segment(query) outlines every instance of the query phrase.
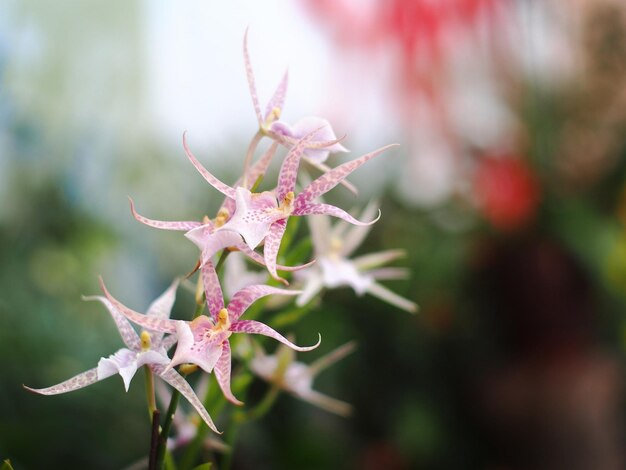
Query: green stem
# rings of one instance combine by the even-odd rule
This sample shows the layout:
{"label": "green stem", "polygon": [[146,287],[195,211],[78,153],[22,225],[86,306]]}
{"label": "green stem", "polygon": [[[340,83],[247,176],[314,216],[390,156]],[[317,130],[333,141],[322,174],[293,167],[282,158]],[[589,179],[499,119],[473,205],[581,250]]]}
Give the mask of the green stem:
{"label": "green stem", "polygon": [[148,470],[157,470],[157,455],[158,451],[159,429],[160,414],[158,410],[154,409],[152,416],[152,424],[151,441],[149,455],[149,461]]}
{"label": "green stem", "polygon": [[156,468],[160,470],[163,468],[164,459],[167,446],[167,439],[173,420],[180,397],[180,393],[177,389],[173,389],[171,399],[167,411],[160,435],[159,436],[157,453],[156,464]]}
{"label": "green stem", "polygon": [[148,410],[150,418],[153,418],[154,412],[157,411],[155,396],[154,380],[152,371],[148,365],[144,365],[145,378],[146,392],[146,397],[148,406]]}

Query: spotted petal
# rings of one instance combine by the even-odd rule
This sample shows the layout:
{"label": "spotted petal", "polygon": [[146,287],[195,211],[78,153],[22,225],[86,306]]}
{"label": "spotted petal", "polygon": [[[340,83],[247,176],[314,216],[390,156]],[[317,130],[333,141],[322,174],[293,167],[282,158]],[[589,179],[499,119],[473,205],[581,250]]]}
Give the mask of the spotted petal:
{"label": "spotted petal", "polygon": [[247,41],[248,32],[247,28],[244,37],[243,49],[244,59],[244,63],[246,72],[246,76],[253,104],[259,127],[262,127],[263,123],[263,116],[262,118],[259,102],[255,81],[254,74],[251,64],[249,55]]}
{"label": "spotted petal", "polygon": [[208,311],[210,312],[211,316],[216,323],[219,313],[224,307],[223,295],[218,276],[212,262],[208,261],[202,267],[202,271],[201,271],[204,289]]}
{"label": "spotted petal", "polygon": [[165,370],[164,366],[152,366],[153,371],[183,395],[196,410],[210,429],[216,433],[220,434],[207,411],[192,388],[184,378],[173,369]]}
{"label": "spotted petal", "polygon": [[[311,142],[337,141],[337,137],[328,120],[318,117],[310,116],[301,119],[291,126],[283,121],[277,121],[272,124],[271,129],[274,133],[295,139],[299,139],[312,132]],[[304,155],[309,159],[315,162],[322,163],[327,159],[330,153],[343,152],[349,151],[344,146],[337,142],[319,149],[313,148],[308,148],[304,151]]]}
{"label": "spotted petal", "polygon": [[293,290],[286,290],[264,285],[253,285],[246,287],[236,293],[231,300],[227,308],[231,322],[238,320],[251,304],[260,298],[270,295],[297,295],[301,293],[301,291]]}
{"label": "spotted petal", "polygon": [[381,148],[375,151],[371,152],[351,161],[345,163],[320,176],[306,187],[302,191],[296,198],[296,207],[299,202],[311,201],[317,197],[324,194],[332,189],[354,171],[368,161],[397,144],[392,144]]}
{"label": "spotted petal", "polygon": [[183,321],[176,321],[176,333],[178,337],[178,344],[174,355],[167,369],[183,363],[189,363],[196,364],[208,373],[212,372],[216,364],[222,353],[224,340],[228,338],[230,332],[223,332],[212,335],[207,334],[214,324],[205,315],[195,318],[191,323]]}
{"label": "spotted petal", "polygon": [[313,131],[301,137],[288,153],[283,162],[279,173],[277,189],[277,196],[279,201],[283,201],[287,193],[294,191],[300,162],[302,156],[306,147],[311,141],[315,132],[315,128]]}
{"label": "spotted petal", "polygon": [[192,229],[201,225],[201,223],[197,221],[163,221],[150,219],[141,215],[136,211],[133,199],[129,197],[131,212],[134,218],[139,222],[154,228],[178,231],[187,231]]}
{"label": "spotted petal", "polygon": [[231,324],[230,331],[237,333],[259,334],[270,337],[297,351],[303,352],[312,350],[318,347],[321,342],[321,335],[319,335],[318,341],[315,345],[307,347],[301,347],[292,343],[273,329],[270,327],[260,322],[252,320],[240,320]]}
{"label": "spotted petal", "polygon": [[176,321],[168,319],[159,318],[145,315],[128,308],[112,296],[107,290],[103,280],[100,277],[100,286],[106,297],[118,311],[131,321],[149,330],[167,333],[176,333]]}
{"label": "spotted petal", "polygon": [[304,201],[297,201],[292,215],[304,216],[305,215],[328,215],[340,218],[352,224],[357,225],[365,226],[373,224],[378,221],[381,215],[380,212],[376,218],[368,222],[363,222],[356,219],[344,210],[332,205],[326,204],[317,204]]}
{"label": "spotted petal", "polygon": [[276,279],[286,285],[288,285],[287,281],[279,276],[278,275],[276,270],[277,268],[276,263],[277,257],[281,242],[287,226],[287,219],[283,219],[277,221],[271,225],[269,232],[266,238],[264,249],[264,254],[265,264],[272,278]]}
{"label": "spotted petal", "polygon": [[44,395],[53,395],[65,393],[80,389],[90,385],[100,380],[97,374],[97,368],[93,368],[56,385],[50,387],[39,389],[30,388],[24,385],[23,387],[29,391]]}
{"label": "spotted petal", "polygon": [[239,186],[236,191],[236,209],[234,214],[230,220],[217,231],[226,230],[236,232],[242,236],[250,249],[254,250],[265,237],[271,224],[278,219],[286,217],[281,212],[277,210],[278,205],[275,196],[270,192],[256,193],[252,193],[247,189]]}
{"label": "spotted petal", "polygon": [[186,134],[183,134],[183,145],[185,152],[190,160],[194,166],[207,182],[216,189],[226,196],[234,199],[235,195],[235,190],[218,179],[209,172],[197,159],[192,153],[189,148],[186,141]]}
{"label": "spotted petal", "polygon": [[229,343],[226,339],[222,344],[222,353],[219,359],[215,365],[214,372],[217,381],[226,399],[232,403],[239,406],[244,404],[232,394],[230,382],[231,372],[231,351]]}

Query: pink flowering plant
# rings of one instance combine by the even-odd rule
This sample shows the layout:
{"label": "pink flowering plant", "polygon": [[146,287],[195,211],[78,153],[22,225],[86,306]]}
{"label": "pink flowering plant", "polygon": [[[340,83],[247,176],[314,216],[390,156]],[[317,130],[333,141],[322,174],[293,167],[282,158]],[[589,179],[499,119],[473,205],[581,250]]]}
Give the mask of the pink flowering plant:
{"label": "pink flowering plant", "polygon": [[[403,255],[396,250],[350,257],[382,214],[373,203],[364,208],[361,221],[342,208],[322,202],[319,198],[340,184],[355,192],[356,188],[345,179],[363,164],[390,149],[389,145],[332,168],[325,163],[331,153],[347,152],[326,119],[308,116],[291,124],[281,120],[287,87],[286,72],[265,109],[261,112],[247,46],[244,38],[244,63],[258,128],[243,159],[243,173],[231,187],[212,174],[191,151],[183,135],[183,151],[200,174],[224,198],[216,216],[190,221],[162,221],[140,215],[131,199],[130,210],[136,220],[152,228],[180,231],[200,249],[195,269],[182,280],[177,278],[145,311],[137,312],[117,299],[100,279],[103,295],[84,298],[101,302],[118,328],[124,347],[108,357],[103,357],[94,368],[48,388],[25,388],[43,395],[67,393],[119,374],[127,391],[138,368],[145,370],[148,407],[153,424],[147,461],[150,469],[162,468],[166,461],[172,463],[171,449],[181,455],[180,468],[188,468],[207,458],[200,455],[207,442],[220,443],[209,447],[215,452],[224,452],[219,468],[230,467],[237,427],[268,412],[282,390],[323,409],[346,417],[351,411],[351,405],[312,389],[313,377],[355,349],[352,341],[341,347],[330,345],[332,351],[316,361],[296,362],[294,351],[305,353],[319,347],[323,332],[311,331],[302,340],[306,346],[298,346],[292,337],[267,325],[280,310],[297,309],[304,315],[314,308],[323,289],[350,286],[359,296],[368,292],[393,306],[414,313],[418,306],[378,282],[408,276],[403,268],[381,267]],[[196,310],[186,319],[169,318],[180,284],[189,286],[196,275]],[[268,395],[250,408],[243,400],[254,375],[269,383]],[[272,160],[279,155],[281,147],[286,148],[277,179],[266,191],[257,190]],[[294,236],[298,218],[307,217],[312,234],[298,245],[312,247],[309,251],[295,248]],[[186,378],[195,373],[218,384],[219,395],[211,390],[198,394]],[[282,344],[275,354],[266,354],[259,341],[264,335]],[[159,410],[155,397],[155,376],[162,395],[169,397],[167,409]],[[187,400],[199,420],[177,410],[180,395]],[[221,273],[229,254],[238,257],[229,274]],[[259,264],[265,272],[249,272],[243,258]],[[257,150],[265,139],[270,141],[267,149],[256,159]],[[206,432],[221,434],[223,429],[228,432],[217,441]],[[175,441],[170,434],[173,423],[178,437]],[[254,318],[263,313],[266,323]],[[306,172],[311,170],[319,175],[314,178]],[[332,227],[328,218],[339,220]],[[283,320],[280,330],[290,325]],[[164,391],[165,383],[173,388]]]}

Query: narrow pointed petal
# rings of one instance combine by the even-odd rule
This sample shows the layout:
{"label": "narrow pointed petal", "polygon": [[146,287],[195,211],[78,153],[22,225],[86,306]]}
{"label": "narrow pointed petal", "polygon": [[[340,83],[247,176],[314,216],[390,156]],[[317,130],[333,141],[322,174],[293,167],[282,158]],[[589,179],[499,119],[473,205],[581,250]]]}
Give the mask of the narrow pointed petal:
{"label": "narrow pointed petal", "polygon": [[218,383],[226,399],[232,403],[239,406],[244,404],[232,394],[230,382],[231,374],[231,349],[228,341],[226,339],[223,343],[222,353],[214,368],[214,373]]}
{"label": "narrow pointed petal", "polygon": [[186,141],[186,134],[183,134],[183,145],[185,152],[192,163],[198,171],[209,184],[226,196],[233,199],[235,198],[235,190],[218,179],[209,172],[196,158],[192,153],[189,148]]}
{"label": "narrow pointed petal", "polygon": [[329,412],[342,416],[349,416],[352,411],[352,406],[347,403],[318,392],[314,390],[305,391],[294,393],[297,397]]}
{"label": "narrow pointed petal", "polygon": [[407,268],[395,267],[391,267],[387,268],[380,268],[372,270],[366,272],[366,274],[377,280],[398,280],[409,279],[411,274],[411,270]]}
{"label": "narrow pointed petal", "polygon": [[296,202],[309,202],[319,196],[324,194],[333,188],[343,180],[350,174],[365,163],[395,145],[396,144],[392,144],[362,156],[354,160],[345,163],[320,176],[305,188],[302,191],[296,198]]}
{"label": "narrow pointed petal", "polygon": [[288,83],[288,71],[285,72],[279,84],[271,98],[268,103],[265,111],[264,120],[266,120],[275,108],[282,111],[284,105],[285,99]]}
{"label": "narrow pointed petal", "polygon": [[265,264],[271,277],[275,279],[288,286],[288,282],[277,274],[277,264],[276,266],[277,257],[281,242],[287,226],[287,219],[282,219],[272,224],[266,237],[264,249],[264,256]]}
{"label": "narrow pointed petal", "polygon": [[352,224],[365,226],[373,224],[378,221],[381,215],[380,212],[376,218],[368,222],[363,222],[356,219],[344,210],[332,205],[326,204],[319,204],[304,202],[296,203],[294,210],[293,215],[303,216],[304,215],[327,215],[340,218]]}
{"label": "narrow pointed petal", "polygon": [[[263,266],[266,266],[265,260],[262,255],[251,249],[244,243],[241,244],[234,247],[239,250],[250,258],[250,259]],[[302,265],[289,266],[285,266],[280,264],[276,264],[276,267],[278,270],[290,272],[298,271],[309,267],[316,263],[316,259]]]}
{"label": "narrow pointed petal", "polygon": [[301,347],[292,343],[273,329],[270,327],[260,322],[252,320],[240,320],[231,324],[230,331],[237,333],[259,334],[270,337],[295,350],[300,352],[304,352],[312,350],[318,347],[321,342],[321,335],[319,335],[318,341],[315,345],[307,347]]}
{"label": "narrow pointed petal", "polygon": [[140,313],[128,308],[112,296],[107,290],[103,280],[100,277],[100,286],[106,297],[118,311],[131,321],[149,330],[170,333],[176,333],[176,321],[168,319],[164,319],[148,316]]}
{"label": "narrow pointed petal", "polygon": [[231,300],[227,309],[228,310],[231,322],[238,320],[251,304],[260,298],[270,295],[299,295],[301,291],[281,289],[265,285],[253,285],[244,288],[236,293]]}
{"label": "narrow pointed petal", "polygon": [[122,339],[122,340],[127,347],[132,350],[138,350],[141,346],[141,342],[139,336],[128,321],[113,305],[109,300],[101,296],[83,296],[82,299],[88,301],[96,300],[101,302],[106,307],[114,321]]}
{"label": "narrow pointed petal", "polygon": [[208,261],[202,267],[201,271],[207,306],[212,318],[217,321],[219,313],[224,307],[223,294],[217,274],[212,262]]}
{"label": "narrow pointed petal", "polygon": [[368,288],[366,292],[386,302],[410,313],[416,313],[418,309],[417,304],[397,294],[378,283],[373,282]]}
{"label": "narrow pointed petal", "polygon": [[322,276],[317,269],[314,274],[313,272],[304,282],[304,287],[300,296],[296,300],[296,305],[301,307],[309,303],[322,289],[324,285]]}
{"label": "narrow pointed petal", "polygon": [[295,145],[290,150],[284,160],[279,173],[277,189],[277,197],[279,201],[283,201],[288,192],[294,192],[300,161],[306,147],[311,141],[316,130],[313,130],[297,141]]}
{"label": "narrow pointed petal", "polygon": [[318,374],[322,371],[340,360],[352,352],[356,349],[356,344],[354,341],[350,341],[313,362],[308,367],[312,377]]}
{"label": "narrow pointed petal", "polygon": [[36,389],[23,385],[24,388],[32,392],[44,395],[55,395],[70,392],[90,385],[100,380],[97,374],[97,368],[93,368],[56,385],[49,387],[40,389]]}
{"label": "narrow pointed petal", "polygon": [[[326,163],[319,162],[310,158],[304,157],[304,159],[307,163],[323,173],[329,172],[332,168],[325,164]],[[346,179],[344,179],[339,183],[349,191],[355,195],[359,194],[357,187]]]}
{"label": "narrow pointed petal", "polygon": [[[350,256],[362,243],[369,233],[371,229],[371,226],[352,226],[347,233],[346,236],[342,238],[342,246],[340,251],[340,255],[346,257]],[[360,219],[365,220],[370,220],[374,218],[379,211],[378,207],[379,205],[377,201],[371,201],[363,210],[360,216]]]}
{"label": "narrow pointed petal", "polygon": [[152,369],[165,381],[181,393],[195,409],[210,429],[216,433],[221,434],[217,429],[209,414],[202,403],[186,380],[177,372],[173,369],[166,370],[161,366],[152,366]]}
{"label": "narrow pointed petal", "polygon": [[406,251],[401,249],[393,249],[359,256],[351,260],[360,270],[365,270],[374,268],[391,262],[406,256]]}
{"label": "narrow pointed petal", "polygon": [[131,212],[134,218],[141,223],[151,227],[165,230],[184,231],[190,230],[201,225],[201,223],[197,221],[161,221],[147,218],[141,215],[136,211],[133,199],[129,197]]}
{"label": "narrow pointed petal", "polygon": [[248,30],[246,29],[243,46],[244,62],[246,72],[246,76],[253,104],[259,127],[262,127],[263,122],[263,118],[261,114],[258,96],[255,82],[254,73],[251,64],[248,49],[247,38],[248,34]]}

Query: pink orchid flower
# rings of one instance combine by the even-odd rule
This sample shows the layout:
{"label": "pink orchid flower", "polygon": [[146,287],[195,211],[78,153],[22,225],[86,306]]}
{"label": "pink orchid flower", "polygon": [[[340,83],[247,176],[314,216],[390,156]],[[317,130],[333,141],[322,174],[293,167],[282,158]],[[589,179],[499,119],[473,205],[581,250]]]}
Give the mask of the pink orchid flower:
{"label": "pink orchid flower", "polygon": [[[35,389],[24,386],[30,391],[44,395],[53,395],[65,393],[80,389],[119,373],[123,380],[126,391],[135,372],[143,365],[147,365],[154,373],[181,393],[196,410],[205,422],[214,432],[219,433],[209,414],[192,388],[178,372],[166,366],[170,361],[166,352],[176,341],[176,336],[171,335],[164,338],[163,332],[152,330],[143,332],[139,336],[124,315],[106,298],[99,296],[85,297],[85,300],[98,300],[107,308],[117,327],[123,342],[126,346],[107,358],[100,359],[98,366],[51,387],[40,389]],[[175,300],[175,293],[179,281],[174,281],[167,290],[152,303],[144,316],[152,321],[164,320],[168,319]]]}
{"label": "pink orchid flower", "polygon": [[[361,222],[343,210],[333,205],[312,202],[318,197],[324,194],[336,186],[355,170],[393,145],[389,145],[338,166],[311,182],[296,196],[294,192],[299,165],[303,152],[313,136],[309,134],[294,144],[283,162],[279,175],[277,189],[254,194],[244,187],[239,187],[228,193],[234,196],[236,209],[234,214],[222,228],[241,234],[249,248],[253,249],[265,240],[264,253],[265,265],[273,278],[281,280],[276,271],[276,262],[278,251],[289,217],[324,214],[340,218],[354,225],[369,225],[377,221],[380,216],[368,222]],[[219,190],[219,186],[213,185]]]}
{"label": "pink orchid flower", "polygon": [[222,291],[215,270],[206,265],[201,268],[206,297],[206,301],[210,317],[202,315],[191,321],[175,320],[151,317],[131,310],[112,297],[101,280],[101,288],[109,300],[126,318],[147,329],[177,335],[178,345],[174,355],[166,370],[183,363],[196,364],[207,372],[214,372],[218,383],[226,399],[237,405],[243,404],[233,396],[230,385],[231,365],[231,353],[229,339],[232,333],[240,333],[259,334],[271,337],[297,351],[308,351],[316,348],[321,343],[321,336],[315,345],[308,347],[296,346],[270,327],[260,322],[252,320],[238,320],[249,306],[259,298],[272,294],[297,295],[299,291],[290,291],[262,285],[249,286],[236,293],[231,300],[227,308],[224,305]]}
{"label": "pink orchid flower", "polygon": [[[136,211],[134,201],[129,197],[132,216],[139,222],[151,227],[165,230],[180,231],[186,231],[185,236],[201,249],[201,265],[210,264],[211,258],[219,251],[226,248],[240,251],[259,264],[265,265],[264,258],[252,249],[242,240],[242,236],[236,232],[228,230],[220,230],[235,211],[235,189],[220,181],[208,172],[191,152],[188,148],[185,135],[183,135],[183,145],[186,153],[192,163],[207,182],[224,194],[226,197],[214,221],[207,217],[202,221],[164,221],[147,218]],[[240,178],[234,185],[246,184],[247,190],[251,188],[256,181],[263,176],[276,150],[276,143],[246,172],[246,178]],[[277,269],[290,272],[302,269],[313,264],[311,262],[300,266],[288,266],[278,265]]]}
{"label": "pink orchid flower", "polygon": [[[261,112],[255,80],[248,51],[247,30],[244,37],[244,63],[246,71],[246,76],[255,113],[259,127],[259,135],[264,135],[288,147],[293,146],[306,135],[313,134],[305,149],[303,158],[313,167],[324,173],[332,169],[324,163],[327,159],[330,153],[349,152],[346,148],[337,141],[337,137],[330,123],[324,118],[312,116],[302,118],[292,125],[280,120],[284,105],[288,82],[288,73],[286,72],[268,103],[264,113]],[[346,180],[340,183],[356,195],[358,189]],[[254,138],[249,153],[253,152],[259,139]]]}
{"label": "pink orchid flower", "polygon": [[[317,264],[298,273],[296,277],[303,285],[303,290],[295,304],[302,306],[306,304],[324,288],[332,289],[344,286],[352,287],[356,294],[361,296],[367,293],[408,312],[413,313],[417,312],[417,304],[393,292],[377,281],[384,280],[406,279],[409,273],[408,269],[382,266],[406,255],[403,250],[387,250],[350,258],[354,251],[359,247],[370,231],[371,226],[350,226],[342,220],[332,226],[328,217],[307,218],[310,227]],[[372,218],[376,210],[375,204],[369,204],[361,214],[361,218]]]}
{"label": "pink orchid flower", "polygon": [[306,364],[295,360],[294,354],[291,350],[282,347],[273,355],[266,355],[261,348],[257,348],[254,357],[250,363],[250,367],[253,373],[272,384],[300,399],[332,413],[344,416],[349,415],[353,407],[349,404],[313,390],[313,381],[318,374],[350,353],[355,349],[355,342],[349,342],[331,352],[310,364]]}

